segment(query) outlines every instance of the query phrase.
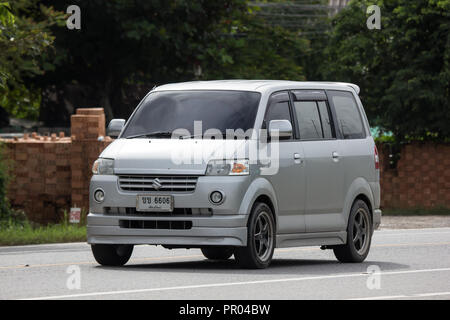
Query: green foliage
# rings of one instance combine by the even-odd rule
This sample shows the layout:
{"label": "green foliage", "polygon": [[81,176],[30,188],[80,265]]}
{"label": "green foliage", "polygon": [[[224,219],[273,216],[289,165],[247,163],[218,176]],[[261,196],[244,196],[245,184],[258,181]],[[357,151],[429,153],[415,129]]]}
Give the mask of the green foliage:
{"label": "green foliage", "polygon": [[[330,35],[329,45],[326,51],[327,60],[322,69],[322,77],[330,81],[346,81],[358,83],[361,87],[361,94],[370,118],[375,120],[374,124],[392,132],[400,140],[420,138],[424,139],[443,140],[450,137],[450,94],[450,22],[450,0],[389,0],[368,1],[364,0],[355,0],[333,20],[334,28]],[[376,3],[381,9],[381,30],[369,30],[366,26],[366,7]]]}
{"label": "green foliage", "polygon": [[13,14],[11,12],[11,8],[8,2],[0,2],[0,23],[2,27],[1,29],[0,27],[0,35],[3,31],[3,28],[7,26],[11,26],[14,24],[15,18]]}
{"label": "green foliage", "polygon": [[55,243],[74,242],[86,242],[86,226],[68,225],[61,225],[63,224],[34,227],[28,223],[21,226],[19,225],[11,225],[5,228],[0,228],[0,246],[39,244]]}
{"label": "green foliage", "polygon": [[12,165],[14,164],[9,160],[6,155],[6,146],[0,141],[0,229],[4,229],[6,227],[14,225],[15,226],[23,226],[26,222],[26,216],[24,212],[20,210],[16,210],[11,207],[9,201],[7,197],[7,192],[8,186],[11,180]]}
{"label": "green foliage", "polygon": [[11,225],[23,225],[26,219],[24,212],[19,210],[12,209],[9,202],[7,198],[7,190],[9,183],[11,179],[10,173],[12,164],[6,156],[6,148],[4,144],[0,142],[0,230],[6,226]]}
{"label": "green foliage", "polygon": [[0,245],[21,245],[34,244],[53,243],[76,242],[86,241],[86,221],[87,215],[86,211],[82,211],[81,220],[79,224],[73,224],[69,223],[69,216],[66,210],[64,212],[61,221],[57,224],[41,225],[27,220],[25,214],[21,211],[11,211],[9,218],[6,220],[0,220]]}
{"label": "green foliage", "polygon": [[0,105],[6,109],[13,117],[37,119],[37,107],[40,101],[40,91],[32,84],[24,85],[24,81],[44,73],[42,56],[51,46],[54,39],[49,32],[49,27],[63,22],[63,16],[52,9],[39,5],[37,0],[16,0],[12,3],[0,2]]}
{"label": "green foliage", "polygon": [[262,19],[251,13],[252,9],[248,11],[237,12],[231,21],[222,24],[216,33],[219,35],[214,45],[209,47],[206,51],[198,56],[204,71],[203,79],[228,79],[232,78],[249,79],[260,79],[305,80],[303,68],[297,62],[306,52],[308,48],[308,42],[294,32],[275,25],[269,25]]}
{"label": "green foliage", "polygon": [[[328,38],[327,34],[331,27],[329,16],[330,9],[328,0],[295,0],[291,1],[275,0],[272,0],[262,3],[258,1],[259,9],[254,11],[257,17],[263,19],[265,23],[271,26],[277,26],[289,31],[289,42],[284,42],[284,50],[295,57],[295,63],[302,68],[302,73],[308,81],[320,80],[320,76],[318,68],[323,62],[324,58],[324,50],[327,45]],[[295,43],[299,43],[296,47]]]}
{"label": "green foliage", "polygon": [[[47,56],[48,72],[39,79],[41,87],[68,84],[75,84],[81,87],[93,89],[91,94],[85,90],[87,104],[104,106],[108,118],[115,116],[127,117],[135,106],[127,106],[124,102],[126,84],[148,84],[150,89],[153,85],[197,79],[230,78],[277,78],[303,79],[302,69],[296,64],[294,59],[303,52],[306,44],[294,34],[280,28],[273,28],[264,24],[248,11],[247,0],[210,1],[206,0],[109,0],[75,0],[71,2],[81,8],[81,30],[68,31],[64,28],[53,30],[56,37],[56,50]],[[47,0],[42,2],[48,6],[53,6],[58,10],[65,10],[66,4],[56,0]],[[201,69],[201,73],[195,72]]]}
{"label": "green foliage", "polygon": [[15,85],[10,85],[3,95],[0,95],[0,106],[4,106],[10,115],[15,118],[24,119],[37,120],[39,116],[40,105],[41,97],[41,92],[38,88],[34,89],[27,87],[23,84],[19,83],[13,84]]}

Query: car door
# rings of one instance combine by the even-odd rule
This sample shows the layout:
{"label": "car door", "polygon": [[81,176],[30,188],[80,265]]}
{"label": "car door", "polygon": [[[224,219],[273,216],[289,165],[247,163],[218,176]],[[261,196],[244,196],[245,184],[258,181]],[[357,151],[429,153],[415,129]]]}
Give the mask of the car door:
{"label": "car door", "polygon": [[[304,210],[306,185],[305,176],[305,171],[303,167],[303,151],[300,143],[295,137],[295,129],[293,136],[288,139],[280,139],[278,143],[271,141],[269,144],[270,153],[275,149],[272,148],[279,148],[279,166],[277,174],[267,175],[266,177],[271,183],[276,193],[278,206],[278,234],[300,233],[305,231],[305,227]],[[268,128],[270,120],[289,120],[294,128],[295,124],[293,120],[290,97],[288,92],[279,92],[272,95],[269,100],[264,122],[264,126]]]}
{"label": "car door", "polygon": [[[345,156],[343,160],[343,171],[345,176],[343,190],[348,191],[354,180],[362,178],[367,181],[376,181],[376,177],[372,174],[375,172],[374,163],[374,152],[375,146],[369,132],[368,122],[364,121],[365,117],[363,113],[362,105],[357,103],[357,100],[360,104],[359,98],[353,93],[348,91],[326,90],[330,103],[336,114],[337,130],[341,138],[342,149]],[[342,218],[346,220],[349,212],[345,212]]]}
{"label": "car door", "polygon": [[299,135],[304,154],[306,181],[305,216],[306,232],[310,233],[342,230],[345,225],[342,220],[342,213],[344,201],[344,173],[342,163],[342,146],[340,140],[336,139],[336,131],[333,124],[333,118],[324,90],[299,90],[292,93],[295,118],[298,125]]}

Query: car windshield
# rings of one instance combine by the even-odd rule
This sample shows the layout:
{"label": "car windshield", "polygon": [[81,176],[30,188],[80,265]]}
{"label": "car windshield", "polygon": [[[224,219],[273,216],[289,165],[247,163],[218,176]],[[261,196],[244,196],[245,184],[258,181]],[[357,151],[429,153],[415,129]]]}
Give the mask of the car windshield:
{"label": "car windshield", "polygon": [[[260,93],[244,91],[163,91],[150,93],[132,117],[123,133],[121,138],[137,138],[154,137],[166,138],[176,130],[184,129],[188,136],[202,135],[209,129],[219,130],[223,135],[227,134],[227,130],[237,130],[242,129],[244,132],[253,128],[260,99]],[[196,132],[193,124],[197,121],[201,121],[201,131],[197,131],[200,123],[196,123]]]}

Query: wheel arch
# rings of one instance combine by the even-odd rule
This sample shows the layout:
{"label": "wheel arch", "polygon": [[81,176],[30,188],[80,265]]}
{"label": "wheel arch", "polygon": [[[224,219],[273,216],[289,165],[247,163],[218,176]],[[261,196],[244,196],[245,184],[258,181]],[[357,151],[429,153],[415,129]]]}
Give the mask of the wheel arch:
{"label": "wheel arch", "polygon": [[259,203],[263,203],[267,205],[271,209],[273,218],[276,226],[277,224],[277,217],[275,213],[275,208],[270,197],[264,194],[262,194],[255,199],[254,204]]}
{"label": "wheel arch", "polygon": [[239,211],[239,214],[246,215],[247,217],[247,222],[251,211],[253,207],[256,202],[262,202],[266,204],[271,208],[276,228],[278,231],[278,221],[277,217],[278,207],[275,191],[270,183],[266,179],[262,178],[257,178],[252,182],[243,198]]}
{"label": "wheel arch", "polygon": [[351,209],[356,200],[360,199],[366,203],[369,208],[371,218],[373,223],[373,217],[374,199],[372,191],[369,184],[366,179],[361,177],[357,177],[359,178],[355,179],[348,190],[345,201],[343,211],[343,216],[345,227],[347,227],[349,217]]}
{"label": "wheel arch", "polygon": [[373,222],[373,207],[370,200],[365,194],[361,193],[362,194],[357,195],[355,199],[352,204],[353,207],[353,205],[357,200],[361,200],[365,202],[369,209],[369,211],[372,224]]}

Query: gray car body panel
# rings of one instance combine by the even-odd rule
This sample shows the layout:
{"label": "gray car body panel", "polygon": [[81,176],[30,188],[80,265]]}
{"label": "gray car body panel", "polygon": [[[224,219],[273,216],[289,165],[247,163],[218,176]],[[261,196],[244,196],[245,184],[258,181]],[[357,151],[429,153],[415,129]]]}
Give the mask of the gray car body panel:
{"label": "gray car body panel", "polygon": [[[170,246],[200,247],[205,246],[247,246],[247,221],[255,201],[260,197],[268,198],[273,206],[277,230],[276,245],[282,247],[318,245],[337,245],[346,243],[346,229],[351,206],[357,197],[363,197],[369,201],[375,229],[379,226],[381,217],[380,200],[379,171],[374,168],[374,141],[370,134],[367,118],[358,95],[359,86],[343,83],[233,80],[223,81],[191,82],[161,86],[151,91],[200,90],[235,90],[260,92],[261,98],[254,128],[261,128],[270,96],[275,92],[304,89],[337,90],[351,92],[355,98],[364,124],[366,138],[351,140],[334,139],[315,141],[290,140],[280,142],[280,169],[278,174],[270,176],[260,175],[257,165],[251,165],[251,174],[247,176],[205,176],[206,166],[209,159],[216,159],[215,151],[226,149],[230,155],[237,152],[247,157],[249,144],[259,139],[255,133],[249,141],[239,140],[235,141],[150,139],[117,139],[102,152],[100,157],[114,159],[115,174],[188,175],[199,176],[195,191],[185,193],[173,193],[175,208],[212,209],[213,215],[204,217],[172,217],[164,216],[126,217],[127,220],[149,220],[192,221],[192,228],[187,230],[141,229],[123,229],[119,225],[120,216],[111,216],[105,213],[105,207],[135,207],[138,192],[131,192],[120,190],[117,175],[93,175],[90,185],[90,208],[88,218],[88,243],[117,244],[158,244]],[[195,164],[171,164],[170,154],[173,150],[198,147],[208,151],[203,162]],[[227,197],[221,205],[213,205],[209,200],[209,193],[220,189]],[[93,199],[93,192],[101,188],[105,193],[105,201],[100,204]],[[330,155],[335,151],[339,153],[339,161],[333,162]],[[294,153],[300,154],[301,162],[296,163],[293,157]],[[169,194],[166,192],[152,192],[149,194]]]}

